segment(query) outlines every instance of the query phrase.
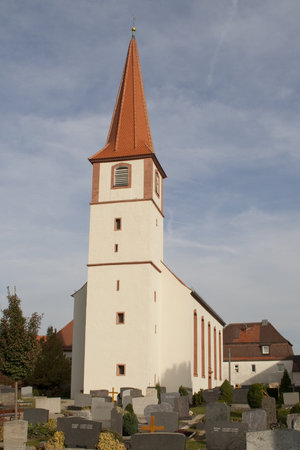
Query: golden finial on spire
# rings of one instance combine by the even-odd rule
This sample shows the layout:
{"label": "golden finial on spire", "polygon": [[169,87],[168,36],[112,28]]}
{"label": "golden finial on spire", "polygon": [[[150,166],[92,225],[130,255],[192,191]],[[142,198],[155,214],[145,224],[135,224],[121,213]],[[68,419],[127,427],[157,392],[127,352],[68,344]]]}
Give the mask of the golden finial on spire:
{"label": "golden finial on spire", "polygon": [[135,38],[135,30],[136,32],[135,21],[136,17],[137,16],[133,15],[133,20],[132,33],[132,37]]}

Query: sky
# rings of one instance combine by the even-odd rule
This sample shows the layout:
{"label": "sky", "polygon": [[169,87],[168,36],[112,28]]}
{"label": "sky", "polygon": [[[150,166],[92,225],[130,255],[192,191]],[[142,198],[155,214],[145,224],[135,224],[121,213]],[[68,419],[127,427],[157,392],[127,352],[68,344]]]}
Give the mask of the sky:
{"label": "sky", "polygon": [[7,286],[15,287],[26,316],[34,312],[43,313],[41,335],[51,325],[59,330],[73,318],[73,300],[71,295],[86,282],[92,171],[88,158],[102,148],[105,144],[131,35],[132,15],[136,16],[136,34],[153,141],[157,157],[168,176],[164,185],[165,230],[164,261],[172,271],[201,296],[227,323],[269,320],[285,338],[293,344],[295,353],[300,353],[299,321],[300,253],[300,111],[299,107],[300,79],[300,0],[27,0],[2,0],[0,14],[0,190],[1,217],[0,226],[0,308],[7,307]]}

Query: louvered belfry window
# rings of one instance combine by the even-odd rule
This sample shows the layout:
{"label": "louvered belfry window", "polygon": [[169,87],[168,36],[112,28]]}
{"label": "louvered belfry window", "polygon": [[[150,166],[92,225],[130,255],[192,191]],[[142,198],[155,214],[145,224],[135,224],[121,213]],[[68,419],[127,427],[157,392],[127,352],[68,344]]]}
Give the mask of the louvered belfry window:
{"label": "louvered belfry window", "polygon": [[129,182],[129,167],[124,165],[120,165],[116,167],[114,171],[114,187],[127,186],[128,186]]}

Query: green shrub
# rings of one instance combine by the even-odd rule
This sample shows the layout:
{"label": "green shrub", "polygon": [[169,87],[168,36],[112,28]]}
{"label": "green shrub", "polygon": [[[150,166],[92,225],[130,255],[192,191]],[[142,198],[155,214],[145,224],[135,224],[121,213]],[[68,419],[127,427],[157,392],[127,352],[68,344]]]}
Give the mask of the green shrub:
{"label": "green shrub", "polygon": [[280,423],[286,426],[287,424],[287,415],[290,414],[290,410],[288,409],[283,408],[279,408],[278,410],[277,408],[277,418]]}
{"label": "green shrub", "polygon": [[280,383],[279,390],[279,403],[282,404],[283,404],[283,393],[288,392],[292,392],[293,390],[290,377],[286,369],[285,368],[283,376]]}
{"label": "green shrub", "polygon": [[203,402],[203,397],[202,392],[203,394],[203,389],[201,389],[197,392],[196,392],[193,394],[192,403],[193,406],[200,406]]}
{"label": "green shrub", "polygon": [[160,385],[160,383],[157,383],[155,387],[157,391],[158,404],[159,403],[161,403],[161,397],[162,389]]}
{"label": "green shrub", "polygon": [[263,392],[265,391],[265,385],[260,383],[256,383],[252,385],[251,385],[249,389],[248,396],[248,402],[250,407],[253,408],[261,408],[261,404],[263,396]]}
{"label": "green shrub", "polygon": [[138,421],[137,417],[134,412],[125,412],[124,416],[123,417],[123,435],[126,436],[130,436],[138,432]]}
{"label": "green shrub", "polygon": [[57,431],[57,424],[56,420],[52,419],[50,419],[47,423],[43,424],[38,423],[34,425],[30,423],[28,425],[28,437],[29,439],[40,440],[47,440],[53,437],[55,432]]}
{"label": "green shrub", "polygon": [[127,404],[127,406],[125,407],[125,411],[130,413],[134,413],[133,407],[131,403]]}
{"label": "green shrub", "polygon": [[220,388],[221,392],[221,397],[220,399],[224,402],[228,404],[231,404],[233,400],[233,388],[231,384],[230,384],[228,380],[225,380],[221,386]]}
{"label": "green shrub", "polygon": [[179,391],[180,396],[188,396],[188,392],[187,388],[181,385],[179,388],[178,393]]}
{"label": "green shrub", "polygon": [[291,409],[290,413],[300,413],[300,403],[298,403],[294,405]]}

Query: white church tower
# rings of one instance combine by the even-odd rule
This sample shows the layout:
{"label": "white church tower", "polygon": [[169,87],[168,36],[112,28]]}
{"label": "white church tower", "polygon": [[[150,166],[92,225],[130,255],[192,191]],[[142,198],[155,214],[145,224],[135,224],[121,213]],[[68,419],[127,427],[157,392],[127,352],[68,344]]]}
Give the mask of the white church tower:
{"label": "white church tower", "polygon": [[[163,262],[163,181],[166,175],[155,155],[149,124],[134,27],[123,74],[107,140],[106,146],[89,159],[93,166],[92,200],[90,207],[90,222],[88,272],[88,281],[74,296],[74,313],[72,383],[71,392],[72,398],[78,392],[88,393],[94,389],[130,386],[144,389],[159,382],[169,387],[184,384],[195,389],[206,386],[194,379],[200,358],[206,368],[206,385],[210,375],[214,372],[209,366],[213,360],[210,352],[214,351],[217,385],[222,381],[222,342],[221,331],[224,323],[210,307],[167,269]],[[209,325],[210,341],[202,328],[198,337],[197,313],[201,321]],[[211,350],[203,350],[209,344]],[[172,367],[176,369],[172,376]]]}

